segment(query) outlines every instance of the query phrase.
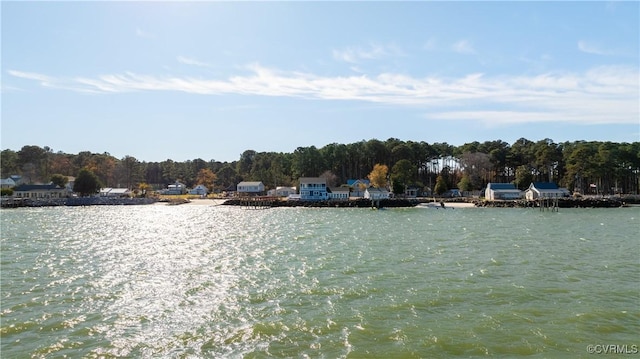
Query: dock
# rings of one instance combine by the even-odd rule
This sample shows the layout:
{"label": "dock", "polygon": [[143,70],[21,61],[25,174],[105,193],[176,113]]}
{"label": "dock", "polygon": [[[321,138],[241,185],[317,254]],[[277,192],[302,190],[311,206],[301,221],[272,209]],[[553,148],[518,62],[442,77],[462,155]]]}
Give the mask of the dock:
{"label": "dock", "polygon": [[273,207],[275,202],[279,198],[270,196],[256,196],[254,197],[242,197],[237,199],[241,208],[246,209],[251,209],[255,210],[260,209],[268,209]]}

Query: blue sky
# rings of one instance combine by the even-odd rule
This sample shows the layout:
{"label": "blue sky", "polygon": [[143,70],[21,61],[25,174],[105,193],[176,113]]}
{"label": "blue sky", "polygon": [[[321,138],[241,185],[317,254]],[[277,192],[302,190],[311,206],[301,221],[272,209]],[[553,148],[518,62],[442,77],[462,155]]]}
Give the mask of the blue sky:
{"label": "blue sky", "polygon": [[119,158],[130,155],[142,161],[185,160],[194,159],[236,161],[244,150],[292,152],[298,147],[391,138],[461,145],[473,141],[501,140],[511,143],[522,137],[534,141],[549,138],[557,142],[583,140],[626,142],[640,141],[639,2],[169,2],[2,2],[2,91],[1,148],[18,150],[25,145],[49,146],[56,152],[108,152]]}

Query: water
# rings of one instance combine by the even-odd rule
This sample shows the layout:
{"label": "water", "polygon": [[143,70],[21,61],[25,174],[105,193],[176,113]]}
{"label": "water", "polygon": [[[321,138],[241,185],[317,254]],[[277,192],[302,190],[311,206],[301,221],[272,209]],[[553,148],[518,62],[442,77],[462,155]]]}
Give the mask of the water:
{"label": "water", "polygon": [[248,211],[237,207],[194,205],[168,205],[68,208],[26,208],[1,211],[1,358],[119,357],[312,358],[439,358],[487,356],[548,358],[588,356],[587,345],[616,345],[630,352],[640,344],[640,260],[639,250],[640,208],[603,209],[561,209],[559,213],[540,212],[536,209],[469,209],[441,210],[418,208],[388,210],[284,208]]}

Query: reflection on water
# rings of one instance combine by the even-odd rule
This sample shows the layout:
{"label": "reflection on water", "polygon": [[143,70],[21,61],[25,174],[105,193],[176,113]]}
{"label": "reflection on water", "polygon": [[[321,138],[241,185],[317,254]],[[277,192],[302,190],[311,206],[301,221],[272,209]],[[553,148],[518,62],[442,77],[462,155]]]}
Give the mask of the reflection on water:
{"label": "reflection on water", "polygon": [[223,357],[441,357],[491,355],[585,356],[587,344],[636,344],[640,327],[638,247],[635,238],[640,222],[638,209],[572,210],[550,213],[521,209],[464,209],[444,211],[423,208],[386,210],[282,208],[258,211],[222,206],[150,206],[21,209],[2,211],[2,357],[44,356]]}

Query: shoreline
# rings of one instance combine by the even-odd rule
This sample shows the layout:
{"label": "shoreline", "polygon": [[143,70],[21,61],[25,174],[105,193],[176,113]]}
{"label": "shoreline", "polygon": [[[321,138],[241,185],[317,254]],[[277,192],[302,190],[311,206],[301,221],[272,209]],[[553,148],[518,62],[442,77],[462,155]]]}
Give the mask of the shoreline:
{"label": "shoreline", "polygon": [[[229,199],[221,198],[203,198],[189,199],[179,198],[167,200],[159,200],[155,198],[111,198],[90,197],[82,198],[46,199],[40,200],[2,199],[2,208],[37,207],[114,205],[165,205],[216,206],[220,205],[256,208],[291,207],[338,208],[409,208],[413,207],[428,208],[441,208],[440,201],[435,201],[431,198],[391,199],[384,199],[372,201],[367,199],[358,199],[346,201],[310,201],[288,200],[280,198],[268,197],[233,198]],[[532,208],[549,207],[551,200],[547,202],[536,200],[497,200],[491,201],[475,199],[441,199],[446,208]],[[640,207],[640,203],[631,197],[613,197],[609,198],[559,198],[553,205],[557,208],[605,208]]]}

